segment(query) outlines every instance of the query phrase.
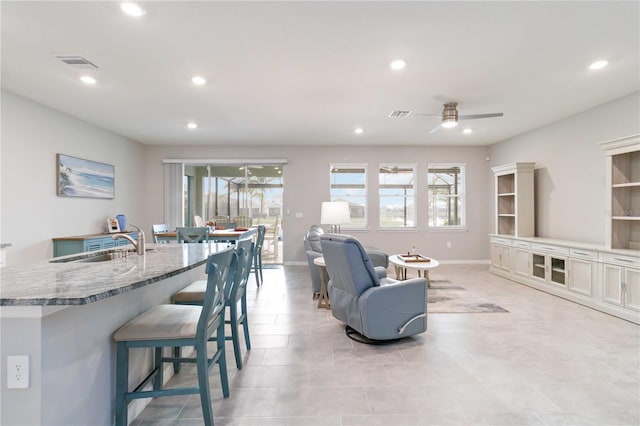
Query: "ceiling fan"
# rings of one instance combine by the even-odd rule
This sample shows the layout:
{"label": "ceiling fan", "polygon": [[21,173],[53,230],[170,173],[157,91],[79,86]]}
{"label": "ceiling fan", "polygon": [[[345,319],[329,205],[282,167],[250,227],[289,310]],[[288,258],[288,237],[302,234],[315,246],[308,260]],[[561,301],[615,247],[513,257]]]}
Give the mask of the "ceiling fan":
{"label": "ceiling fan", "polygon": [[420,115],[435,117],[441,117],[441,123],[429,132],[430,135],[438,131],[441,127],[448,128],[452,128],[457,126],[459,120],[476,119],[498,117],[502,117],[504,113],[491,113],[481,114],[459,115],[457,109],[457,102],[448,102],[443,105],[443,110],[441,114],[417,114]]}

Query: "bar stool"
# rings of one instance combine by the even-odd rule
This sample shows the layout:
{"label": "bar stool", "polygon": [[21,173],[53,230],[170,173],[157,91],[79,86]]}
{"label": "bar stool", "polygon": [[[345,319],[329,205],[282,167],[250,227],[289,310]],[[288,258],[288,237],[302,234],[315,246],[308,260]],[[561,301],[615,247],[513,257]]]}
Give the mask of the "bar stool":
{"label": "bar stool", "polygon": [[[251,263],[253,258],[254,244],[251,239],[237,241],[236,247],[236,259],[233,279],[228,280],[224,287],[225,306],[229,308],[229,320],[224,321],[231,326],[231,336],[225,336],[225,340],[232,340],[237,369],[242,369],[243,365],[239,340],[239,326],[243,326],[246,349],[250,351],[251,347],[247,314],[246,287],[251,270]],[[197,305],[202,304],[204,297],[204,292],[206,281],[201,280],[194,282],[175,294],[173,300],[175,304]],[[179,371],[179,365],[174,365],[174,370]],[[176,357],[179,357],[179,348],[176,348]],[[240,313],[238,309],[238,303],[240,303]]]}
{"label": "bar stool", "polygon": [[[116,381],[115,422],[116,426],[127,426],[128,404],[133,399],[200,393],[204,423],[208,426],[214,425],[208,376],[209,367],[218,362],[224,398],[229,397],[229,386],[226,366],[224,328],[224,283],[228,275],[233,273],[230,269],[235,255],[231,248],[209,256],[206,269],[208,274],[202,306],[190,306],[167,304],[155,306],[127,323],[117,330],[113,336],[116,343]],[[163,389],[163,363],[185,362],[196,363],[199,386]],[[154,348],[154,363],[152,372],[132,391],[128,392],[129,348]],[[183,346],[195,346],[196,358],[163,357],[163,347],[181,347]],[[216,350],[212,357],[208,358],[207,343],[214,333],[216,334]],[[144,387],[152,381],[154,390],[143,391]]]}
{"label": "bar stool", "polygon": [[259,225],[257,235],[254,251],[254,256],[253,267],[255,275],[257,286],[259,287],[263,281],[262,272],[262,251],[266,229],[266,225]]}

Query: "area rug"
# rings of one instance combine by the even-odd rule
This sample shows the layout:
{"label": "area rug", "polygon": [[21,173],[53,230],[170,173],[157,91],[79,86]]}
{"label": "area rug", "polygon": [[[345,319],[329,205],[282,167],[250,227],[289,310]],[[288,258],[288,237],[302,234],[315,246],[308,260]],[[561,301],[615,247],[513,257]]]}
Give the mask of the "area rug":
{"label": "area rug", "polygon": [[463,287],[450,282],[449,280],[431,280],[430,286],[427,291],[427,314],[452,313],[503,313],[508,311],[500,306],[490,302],[477,295]]}

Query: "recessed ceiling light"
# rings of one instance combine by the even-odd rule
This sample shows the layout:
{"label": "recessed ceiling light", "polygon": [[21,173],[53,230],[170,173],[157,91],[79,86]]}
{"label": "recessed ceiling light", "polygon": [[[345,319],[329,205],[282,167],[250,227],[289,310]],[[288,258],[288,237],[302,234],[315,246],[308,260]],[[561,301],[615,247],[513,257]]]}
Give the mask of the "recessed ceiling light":
{"label": "recessed ceiling light", "polygon": [[393,61],[390,63],[390,68],[394,70],[400,70],[405,68],[406,66],[406,61],[402,59],[398,59]]}
{"label": "recessed ceiling light", "polygon": [[206,79],[200,76],[193,76],[191,80],[193,84],[198,85],[203,85],[206,83]]}
{"label": "recessed ceiling light", "polygon": [[187,125],[188,128],[194,130],[192,129],[196,129],[198,128],[198,124],[194,122],[191,122],[187,123]]}
{"label": "recessed ceiling light", "polygon": [[131,2],[124,2],[122,3],[121,4],[121,8],[123,12],[130,16],[134,17],[138,17],[143,16],[147,12],[135,3]]}
{"label": "recessed ceiling light", "polygon": [[604,60],[598,60],[589,65],[589,69],[594,70],[598,70],[603,68],[607,66],[608,65],[608,61]]}
{"label": "recessed ceiling light", "polygon": [[467,128],[463,130],[463,133],[469,135],[467,134],[471,134],[472,133],[472,129],[468,128]]}
{"label": "recessed ceiling light", "polygon": [[87,75],[84,75],[80,77],[80,80],[84,83],[88,85],[92,85],[97,83],[96,79],[92,77]]}
{"label": "recessed ceiling light", "polygon": [[353,131],[357,134],[362,134],[364,130],[361,128],[357,128]]}

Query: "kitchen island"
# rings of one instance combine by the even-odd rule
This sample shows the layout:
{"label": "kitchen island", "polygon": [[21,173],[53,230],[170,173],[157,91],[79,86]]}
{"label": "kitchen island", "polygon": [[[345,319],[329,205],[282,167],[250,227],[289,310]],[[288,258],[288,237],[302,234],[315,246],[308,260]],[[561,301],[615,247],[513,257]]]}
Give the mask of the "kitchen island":
{"label": "kitchen island", "polygon": [[[128,252],[126,257],[102,261],[106,254],[123,251],[113,249],[67,256],[18,267],[2,267],[0,286],[0,324],[1,384],[0,425],[111,425],[113,421],[115,366],[115,347],[112,337],[115,330],[128,321],[153,306],[170,302],[173,294],[191,282],[204,276],[204,265],[209,255],[225,248],[227,244],[149,244],[145,256]],[[29,355],[29,387],[25,389],[7,389],[7,355]],[[132,351],[130,378],[137,382],[151,370],[151,358],[149,350]],[[135,418],[148,400],[130,404],[130,419]]]}

